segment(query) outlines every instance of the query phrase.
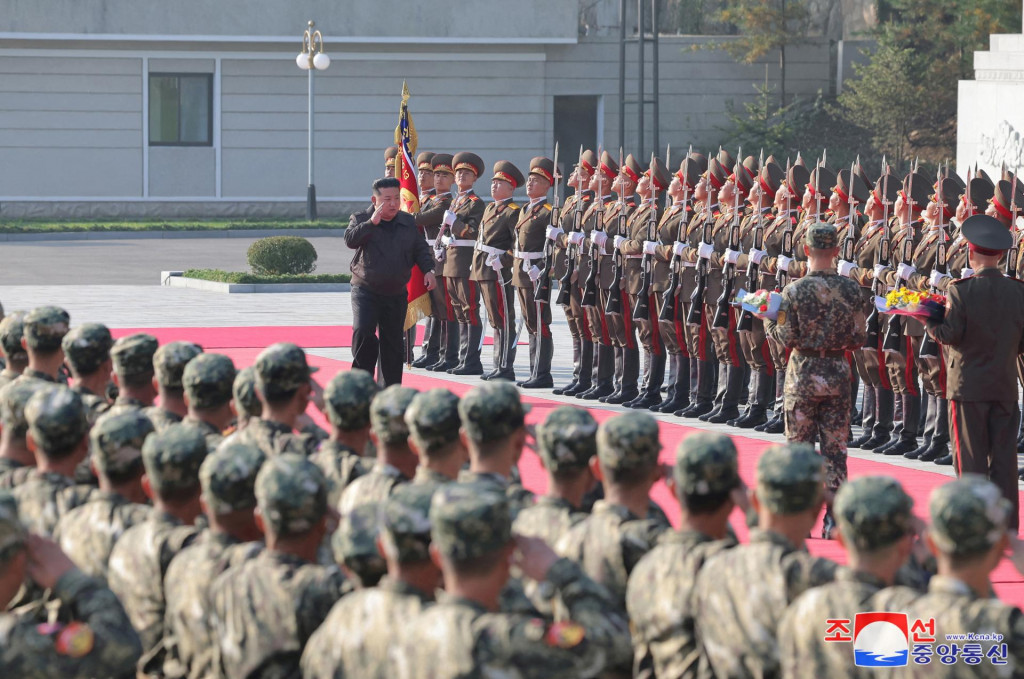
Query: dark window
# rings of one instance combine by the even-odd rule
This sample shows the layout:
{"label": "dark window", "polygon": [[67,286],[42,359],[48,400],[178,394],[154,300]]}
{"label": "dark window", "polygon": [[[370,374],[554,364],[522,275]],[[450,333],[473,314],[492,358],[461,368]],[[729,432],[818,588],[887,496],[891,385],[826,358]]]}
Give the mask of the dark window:
{"label": "dark window", "polygon": [[151,146],[179,145],[184,146],[212,146],[212,74],[178,74],[152,73],[149,79],[149,142]]}
{"label": "dark window", "polygon": [[563,155],[560,159],[563,177],[567,178],[569,172],[577,160],[576,155],[581,144],[586,149],[592,149],[596,152],[598,137],[598,119],[599,97],[586,95],[554,96],[554,135]]}

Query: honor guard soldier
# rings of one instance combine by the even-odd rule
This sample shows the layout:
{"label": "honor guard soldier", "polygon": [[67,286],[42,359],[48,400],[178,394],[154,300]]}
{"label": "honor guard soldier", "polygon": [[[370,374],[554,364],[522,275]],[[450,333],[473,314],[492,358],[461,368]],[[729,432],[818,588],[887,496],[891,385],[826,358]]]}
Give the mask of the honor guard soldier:
{"label": "honor guard soldier", "polygon": [[[529,202],[520,212],[515,227],[514,256],[512,270],[512,283],[517,292],[521,310],[530,338],[530,376],[528,380],[517,382],[518,386],[526,388],[552,388],[551,364],[553,349],[550,300],[546,302],[536,301],[535,287],[541,276],[541,269],[552,264],[544,261],[545,254],[546,234],[550,226],[552,207],[546,200],[548,192],[554,183],[556,169],[552,160],[544,157],[537,157],[532,160],[525,187]],[[551,282],[555,281],[555,273],[548,271]]]}
{"label": "honor guard soldier", "polygon": [[962,228],[963,223],[971,216],[984,213],[994,194],[994,185],[987,179],[981,176],[972,178],[957,207],[955,221],[957,226],[953,241],[947,254],[947,269],[948,275],[937,280],[936,285],[943,294],[955,280],[969,277],[974,274],[968,262],[969,244],[963,235]]}
{"label": "honor guard soldier", "polygon": [[986,215],[996,218],[1009,230],[1014,222],[1024,211],[1022,204],[1024,200],[1024,184],[1003,179],[994,186],[994,194],[985,212]]}
{"label": "honor guard soldier", "polygon": [[417,154],[417,179],[420,192],[419,201],[421,208],[432,197],[436,194],[434,183],[432,162],[434,153],[429,151],[425,151]]}
{"label": "honor guard soldier", "polygon": [[477,154],[462,151],[453,158],[455,179],[458,194],[444,216],[443,223],[448,230],[445,237],[447,249],[443,269],[447,290],[459,328],[459,364],[454,368],[450,368],[446,372],[468,375],[478,375],[483,373],[480,357],[483,331],[479,313],[479,294],[476,283],[470,279],[471,267],[481,220],[485,209],[485,204],[473,191],[473,185],[484,170],[483,161]]}
{"label": "honor guard soldier", "polygon": [[385,151],[385,170],[384,177],[396,177],[396,159],[399,151],[397,146],[389,146]]}
{"label": "honor guard soldier", "polygon": [[[428,338],[423,356],[412,363],[413,367],[423,367],[430,371],[443,372],[458,365],[459,333],[447,279],[442,274],[435,289],[430,291],[432,314],[428,327]],[[423,205],[416,217],[416,224],[424,229],[424,235],[434,252],[435,260],[443,263],[447,250],[442,241],[446,234],[447,226],[442,222],[452,203],[452,187],[454,180],[453,157],[449,154],[434,154],[431,163],[433,174],[434,195]],[[443,270],[440,263],[434,270]]]}
{"label": "honor guard soldier", "polygon": [[578,256],[569,261],[569,253],[575,254],[577,246],[570,246],[569,239],[578,219],[582,229],[582,219],[594,198],[594,193],[589,189],[590,181],[598,163],[596,156],[593,151],[587,150],[582,152],[578,162],[566,183],[575,189],[575,193],[566,200],[561,215],[560,230],[549,229],[548,238],[554,241],[552,280],[560,281],[559,297],[563,297],[562,288],[568,287],[568,300],[562,305],[573,342],[573,379],[567,386],[553,390],[553,394],[573,396],[591,388],[591,366],[593,361],[594,345],[581,304],[579,287],[565,278],[571,270],[573,279],[580,274],[575,266]]}
{"label": "honor guard soldier", "polygon": [[[498,378],[515,381],[514,365],[517,339],[515,335],[515,312],[511,290],[511,253],[515,237],[515,226],[519,218],[520,208],[512,199],[515,191],[525,180],[520,170],[509,161],[499,161],[494,166],[491,188],[493,202],[487,205],[479,228],[471,267],[470,280],[478,285],[487,315],[495,336],[493,347],[493,370],[481,377],[485,380]],[[452,374],[478,374],[469,370],[473,366],[467,366],[461,370],[455,369]]]}

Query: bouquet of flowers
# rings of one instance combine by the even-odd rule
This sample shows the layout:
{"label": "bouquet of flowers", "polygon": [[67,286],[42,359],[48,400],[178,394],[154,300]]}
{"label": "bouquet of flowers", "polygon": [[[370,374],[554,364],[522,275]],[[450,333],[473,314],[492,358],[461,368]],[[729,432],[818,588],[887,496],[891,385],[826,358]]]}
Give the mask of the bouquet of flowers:
{"label": "bouquet of flowers", "polygon": [[750,292],[740,289],[735,300],[742,309],[761,319],[776,320],[777,315],[782,299],[780,294],[762,289],[754,292]]}
{"label": "bouquet of flowers", "polygon": [[927,292],[914,291],[907,288],[901,288],[890,292],[884,297],[876,297],[875,302],[877,310],[882,313],[911,316],[924,320],[930,319],[937,321],[941,320],[944,316],[946,300],[944,296]]}

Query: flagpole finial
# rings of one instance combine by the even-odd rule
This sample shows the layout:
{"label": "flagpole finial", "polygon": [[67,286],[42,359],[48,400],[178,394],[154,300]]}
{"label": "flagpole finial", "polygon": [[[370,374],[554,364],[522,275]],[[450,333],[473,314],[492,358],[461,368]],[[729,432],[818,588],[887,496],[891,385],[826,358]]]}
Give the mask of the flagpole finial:
{"label": "flagpole finial", "polygon": [[406,81],[403,81],[402,92],[402,99],[403,103],[406,103],[411,95],[407,85]]}

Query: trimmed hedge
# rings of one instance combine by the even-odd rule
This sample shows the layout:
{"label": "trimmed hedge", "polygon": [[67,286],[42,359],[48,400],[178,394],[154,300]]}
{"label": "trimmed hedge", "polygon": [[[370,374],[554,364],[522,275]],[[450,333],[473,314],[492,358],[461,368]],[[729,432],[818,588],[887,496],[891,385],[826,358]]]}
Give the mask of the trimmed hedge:
{"label": "trimmed hedge", "polygon": [[317,253],[311,242],[304,238],[293,236],[274,236],[254,241],[247,251],[247,260],[254,274],[260,276],[270,276],[305,274],[311,274],[316,268]]}
{"label": "trimmed hedge", "polygon": [[347,220],[323,220],[316,222],[301,220],[209,220],[155,221],[60,221],[27,219],[0,221],[0,233],[55,233],[78,232],[194,231],[223,231],[319,229],[342,230],[348,226]]}
{"label": "trimmed hedge", "polygon": [[232,272],[216,269],[190,269],[183,273],[184,277],[223,283],[246,284],[284,284],[307,283],[349,283],[352,278],[349,274],[282,275],[272,276],[261,276],[243,272]]}

